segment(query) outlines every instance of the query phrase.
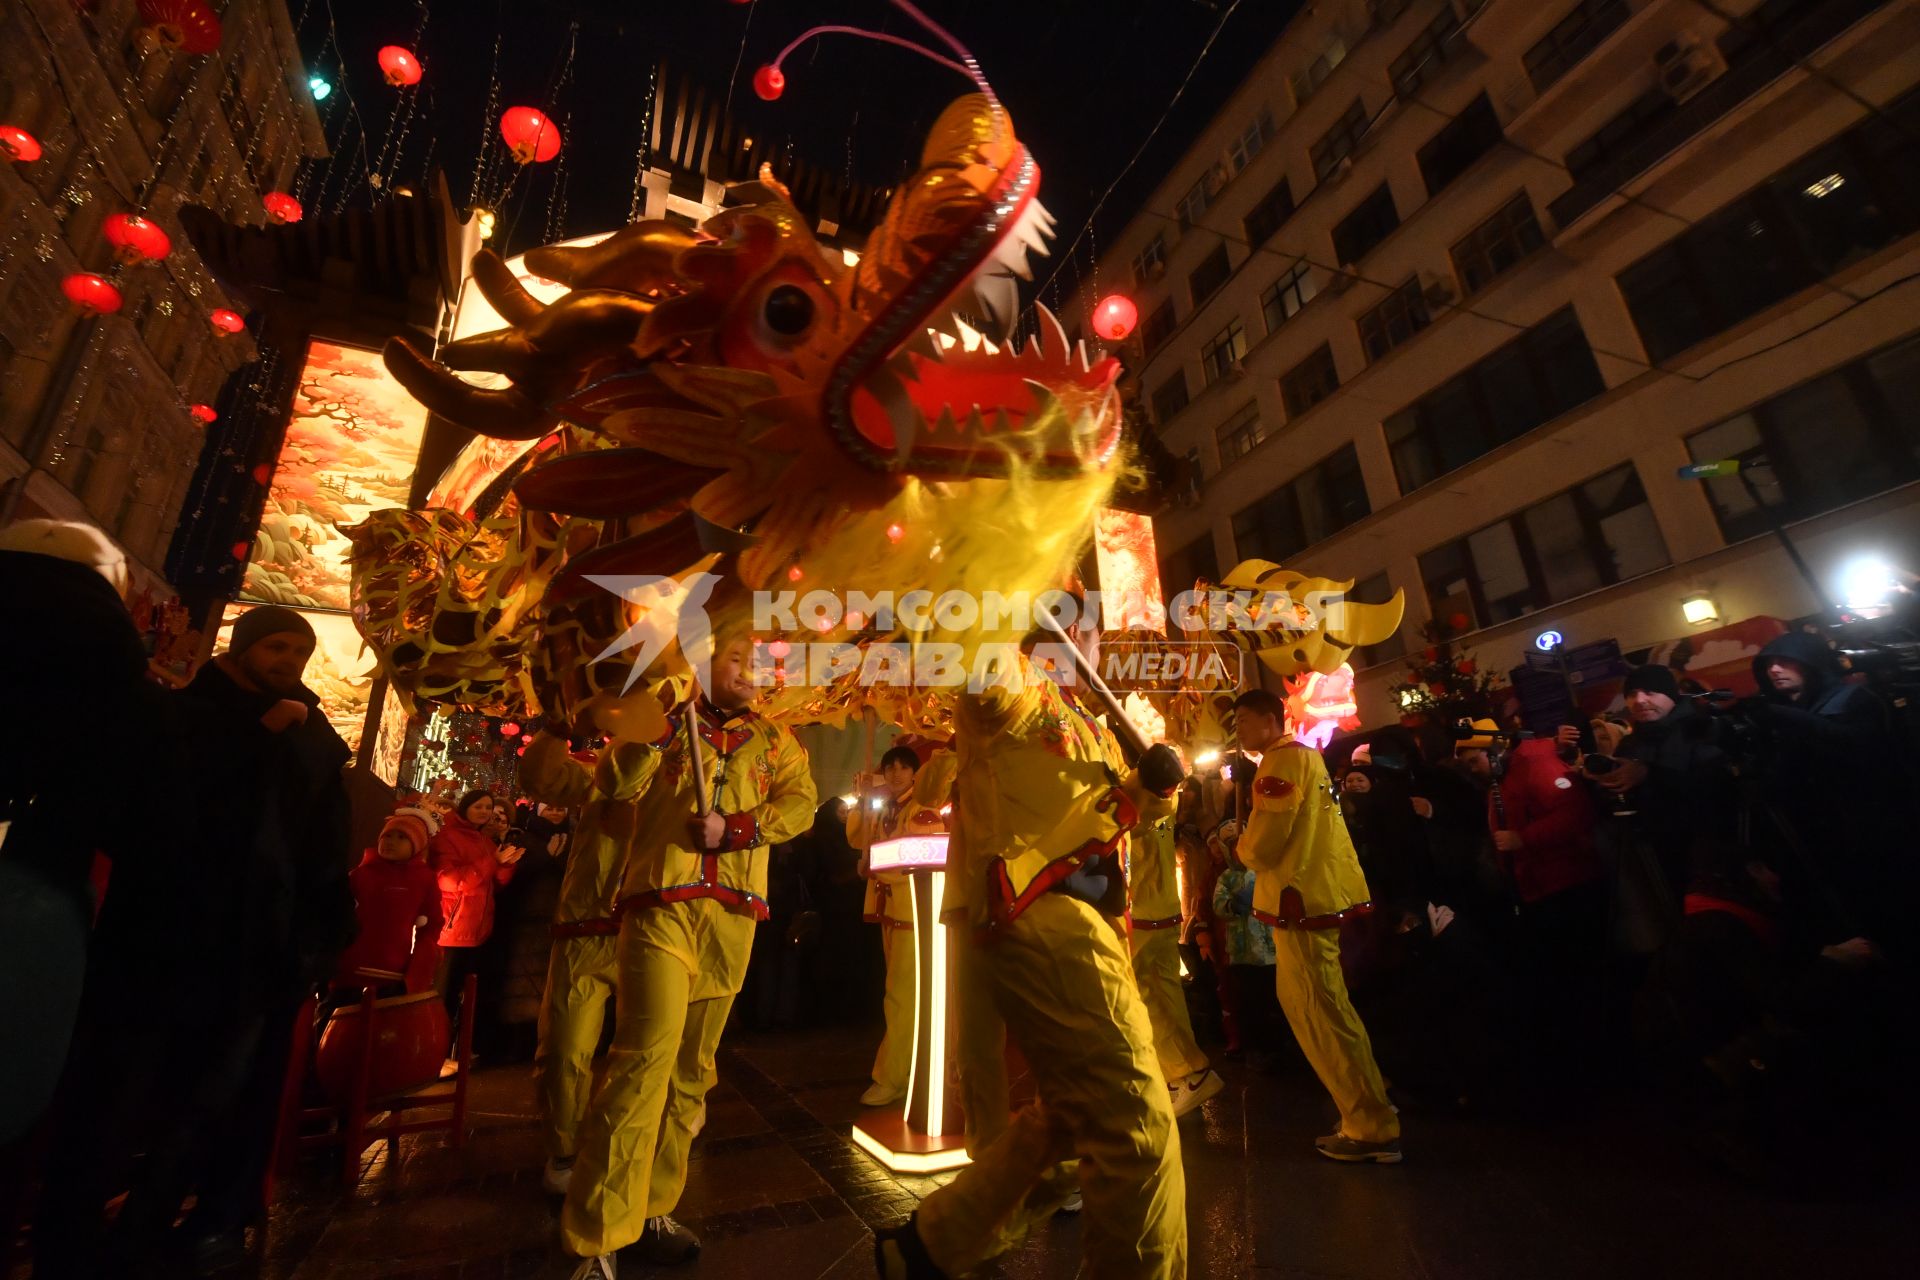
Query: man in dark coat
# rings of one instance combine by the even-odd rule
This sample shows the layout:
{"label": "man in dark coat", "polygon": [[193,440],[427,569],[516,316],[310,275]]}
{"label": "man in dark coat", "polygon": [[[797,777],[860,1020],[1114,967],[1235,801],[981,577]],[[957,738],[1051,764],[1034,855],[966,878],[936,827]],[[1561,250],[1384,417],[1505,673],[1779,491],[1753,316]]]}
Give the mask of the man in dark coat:
{"label": "man in dark coat", "polygon": [[[181,1240],[197,1270],[212,1271],[245,1255],[245,1228],[259,1213],[294,1018],[353,934],[346,795],[340,773],[350,754],[300,679],[315,644],[311,626],[294,610],[265,605],[241,616],[229,647],[171,699],[171,743],[152,767],[167,774],[176,792],[152,823],[153,855],[116,867],[99,923],[69,1089],[68,1123],[57,1143],[36,1234],[39,1276],[93,1275],[101,1204],[124,1186],[130,1191],[107,1244],[115,1260],[153,1258],[188,1193],[198,1198]],[[135,1142],[148,1154],[130,1188],[126,1182]]]}

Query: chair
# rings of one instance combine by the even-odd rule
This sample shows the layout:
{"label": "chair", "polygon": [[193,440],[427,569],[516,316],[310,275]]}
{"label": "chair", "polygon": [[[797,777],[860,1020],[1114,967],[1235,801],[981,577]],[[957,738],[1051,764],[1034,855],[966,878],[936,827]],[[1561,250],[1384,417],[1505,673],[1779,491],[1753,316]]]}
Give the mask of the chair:
{"label": "chair", "polygon": [[[339,1061],[316,1073],[338,1100],[316,1107],[301,1102],[311,1061],[315,1002],[311,998],[295,1025],[293,1050],[282,1098],[280,1125],[272,1168],[285,1173],[299,1151],[339,1144],[341,1182],[350,1189],[357,1181],[361,1158],[368,1146],[385,1139],[392,1157],[401,1134],[448,1130],[455,1150],[464,1146],[477,978],[468,974],[462,990],[460,1028],[454,1055],[458,1070],[450,1077],[383,1092],[379,1046],[393,1037],[381,1035],[381,1024],[400,1018],[412,1019],[440,997],[432,990],[379,1000],[369,987],[357,1004],[336,1009],[320,1048],[325,1053],[333,1032],[345,1037],[345,1047],[329,1055]],[[409,1119],[409,1114],[432,1108],[451,1108],[445,1116]]]}

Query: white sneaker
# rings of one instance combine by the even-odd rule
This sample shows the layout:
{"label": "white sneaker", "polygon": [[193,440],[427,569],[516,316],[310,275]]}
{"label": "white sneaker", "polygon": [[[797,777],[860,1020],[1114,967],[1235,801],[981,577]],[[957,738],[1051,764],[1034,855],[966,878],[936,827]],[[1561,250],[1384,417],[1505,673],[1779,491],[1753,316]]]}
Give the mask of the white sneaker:
{"label": "white sneaker", "polygon": [[608,1254],[584,1259],[571,1275],[570,1280],[617,1280],[616,1255]]}
{"label": "white sneaker", "polygon": [[542,1180],[543,1189],[551,1195],[564,1196],[568,1193],[574,1162],[572,1157],[564,1159],[549,1159],[544,1168]]}
{"label": "white sneaker", "polygon": [[1224,1079],[1209,1067],[1169,1086],[1171,1101],[1176,1118],[1182,1117],[1198,1108],[1206,1101],[1218,1094],[1224,1087]]}
{"label": "white sneaker", "polygon": [[890,1105],[899,1101],[905,1096],[904,1091],[875,1082],[859,1098],[861,1105],[869,1107],[880,1107]]}

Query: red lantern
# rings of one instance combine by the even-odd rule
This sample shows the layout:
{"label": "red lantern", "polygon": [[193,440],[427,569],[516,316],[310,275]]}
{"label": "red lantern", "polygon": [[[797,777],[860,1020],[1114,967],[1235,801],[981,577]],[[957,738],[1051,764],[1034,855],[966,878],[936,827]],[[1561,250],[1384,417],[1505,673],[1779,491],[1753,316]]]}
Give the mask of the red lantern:
{"label": "red lantern", "polygon": [[767,645],[767,651],[770,657],[776,660],[781,660],[788,656],[792,650],[789,643],[782,639],[776,639]]}
{"label": "red lantern", "polygon": [[39,159],[42,154],[42,149],[36,138],[25,130],[10,124],[0,124],[0,158],[17,162],[29,162]]}
{"label": "red lantern", "polygon": [[1466,613],[1454,613],[1449,619],[1449,626],[1456,631],[1463,631],[1468,628],[1471,620]]}
{"label": "red lantern", "polygon": [[523,750],[525,744],[530,744],[533,739],[531,735],[522,734],[520,741],[523,745]]}
{"label": "red lantern", "polygon": [[223,336],[239,333],[245,328],[245,321],[237,312],[223,308],[216,308],[210,313],[209,320],[214,329]]}
{"label": "red lantern", "polygon": [[764,65],[755,72],[752,83],[756,95],[763,100],[772,101],[782,96],[786,82],[784,74],[778,68],[771,65]]}
{"label": "red lantern", "polygon": [[269,192],[262,197],[262,203],[271,222],[277,225],[300,222],[303,216],[303,209],[299,202],[290,195],[280,192]]}
{"label": "red lantern", "polygon": [[230,549],[233,559],[244,562],[248,558],[252,544],[247,542],[235,542]]}
{"label": "red lantern", "polygon": [[398,87],[407,87],[417,84],[422,76],[422,66],[413,53],[404,47],[393,45],[381,47],[377,55],[378,62],[389,84]]}
{"label": "red lantern", "polygon": [[516,737],[520,735],[521,727],[517,722],[507,722],[500,725],[500,732],[503,737]]}
{"label": "red lantern", "polygon": [[1137,322],[1137,308],[1129,298],[1121,295],[1109,295],[1098,303],[1094,312],[1092,327],[1097,335],[1109,341],[1119,341],[1125,339],[1133,330]]}
{"label": "red lantern", "polygon": [[269,464],[263,463],[255,466],[252,470],[251,475],[255,482],[263,487],[269,484],[272,476],[272,469]]}
{"label": "red lantern", "polygon": [[896,544],[902,540],[905,534],[905,528],[898,523],[892,523],[887,527],[885,534],[889,541]]}
{"label": "red lantern", "polygon": [[211,407],[203,403],[197,403],[189,406],[189,413],[192,418],[203,425],[208,425],[217,420],[218,415]]}
{"label": "red lantern", "polygon": [[77,273],[66,276],[62,283],[63,292],[70,302],[86,314],[96,316],[118,311],[123,303],[123,297],[119,289],[103,277],[90,273]]}
{"label": "red lantern", "polygon": [[212,53],[220,47],[222,34],[220,20],[205,0],[138,0],[138,9],[147,33],[162,45],[196,56]]}
{"label": "red lantern", "polygon": [[543,162],[551,161],[559,152],[561,145],[560,130],[550,119],[537,109],[522,106],[508,109],[501,118],[500,129],[503,138],[518,163]]}
{"label": "red lantern", "polygon": [[165,258],[172,248],[169,237],[156,223],[138,214],[122,214],[108,216],[103,225],[104,237],[113,248],[116,261],[129,266],[145,261],[157,261]]}
{"label": "red lantern", "polygon": [[795,582],[801,581],[805,574],[799,565],[794,565],[789,568],[787,575],[789,580]]}

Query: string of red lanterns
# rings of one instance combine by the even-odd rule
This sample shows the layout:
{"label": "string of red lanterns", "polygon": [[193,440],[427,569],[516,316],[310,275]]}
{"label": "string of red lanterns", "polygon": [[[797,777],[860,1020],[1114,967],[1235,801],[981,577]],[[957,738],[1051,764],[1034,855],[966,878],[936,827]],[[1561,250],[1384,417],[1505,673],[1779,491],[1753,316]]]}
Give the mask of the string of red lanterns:
{"label": "string of red lanterns", "polygon": [[388,83],[396,87],[409,87],[417,84],[422,78],[423,68],[416,56],[408,49],[395,45],[387,45],[378,50],[377,60]]}
{"label": "string of red lanterns", "polygon": [[103,223],[103,235],[114,250],[115,260],[125,266],[131,266],[144,262],[156,262],[165,258],[171,249],[171,241],[165,231],[151,220],[139,214],[120,213],[110,216]]}
{"label": "string of red lanterns", "polygon": [[98,316],[118,311],[124,303],[123,295],[115,285],[104,277],[94,273],[78,272],[66,276],[62,282],[62,291],[71,303],[88,316]]}
{"label": "string of red lanterns", "polygon": [[558,127],[542,112],[532,107],[518,106],[504,111],[500,123],[501,135],[517,163],[548,162],[557,156],[561,148],[561,136]]}

